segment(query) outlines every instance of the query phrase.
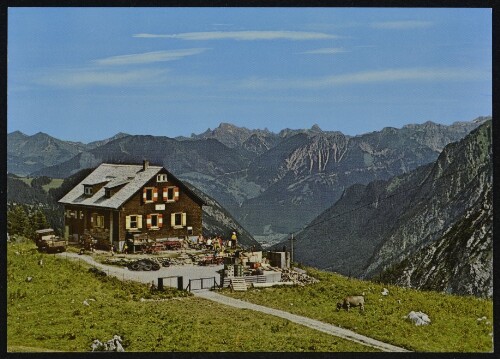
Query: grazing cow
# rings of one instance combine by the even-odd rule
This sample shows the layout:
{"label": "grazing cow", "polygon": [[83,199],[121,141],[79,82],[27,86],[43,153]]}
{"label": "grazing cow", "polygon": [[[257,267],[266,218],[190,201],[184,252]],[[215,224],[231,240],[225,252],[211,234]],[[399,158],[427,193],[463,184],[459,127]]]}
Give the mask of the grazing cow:
{"label": "grazing cow", "polygon": [[349,311],[350,307],[360,307],[360,311],[364,311],[364,296],[348,296],[344,298],[342,303],[340,302],[337,303],[337,311],[338,311],[342,308],[347,309],[345,310]]}

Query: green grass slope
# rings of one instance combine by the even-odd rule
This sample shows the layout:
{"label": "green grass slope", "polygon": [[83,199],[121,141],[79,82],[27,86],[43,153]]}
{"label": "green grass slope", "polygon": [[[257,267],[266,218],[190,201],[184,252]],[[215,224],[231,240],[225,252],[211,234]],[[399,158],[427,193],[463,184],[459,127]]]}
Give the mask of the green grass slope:
{"label": "green grass slope", "polygon": [[[257,289],[246,292],[224,293],[233,297],[247,300],[254,303],[283,310],[346,328],[367,336],[414,351],[427,352],[491,352],[493,348],[492,337],[493,327],[493,301],[474,297],[457,296],[429,291],[421,291],[349,278],[336,274],[309,269],[308,274],[318,278],[321,282],[303,287],[289,287]],[[365,293],[365,313],[360,312],[357,308],[347,312],[343,310],[336,312],[336,302],[348,295],[356,295]],[[420,311],[429,315],[432,324],[425,326],[416,326],[403,318],[411,311]],[[385,286],[390,293],[386,296],[380,295]],[[485,320],[477,320],[484,317],[488,318]]]}
{"label": "green grass slope", "polygon": [[[69,261],[52,255],[38,253],[34,245],[30,243],[8,243],[7,270],[7,346],[9,352],[33,352],[56,351],[82,352],[89,351],[91,342],[96,338],[107,342],[115,333],[122,337],[125,350],[134,352],[151,351],[217,352],[263,351],[268,352],[303,351],[337,352],[356,351],[375,351],[374,349],[335,337],[271,316],[252,311],[236,309],[198,298],[173,289],[162,293],[155,292],[151,293],[146,285],[130,282],[122,282],[115,278],[94,276],[83,263]],[[140,298],[159,299],[154,301],[141,301]],[[43,267],[37,263],[43,258]],[[86,299],[90,306],[82,305]],[[27,282],[26,277],[32,277],[31,281]]]}

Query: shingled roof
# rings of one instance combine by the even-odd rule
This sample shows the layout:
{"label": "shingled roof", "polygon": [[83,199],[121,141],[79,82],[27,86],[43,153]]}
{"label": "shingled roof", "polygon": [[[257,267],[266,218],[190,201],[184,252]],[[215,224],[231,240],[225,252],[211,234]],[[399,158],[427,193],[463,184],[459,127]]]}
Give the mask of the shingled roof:
{"label": "shingled roof", "polygon": [[[114,209],[118,209],[150,180],[164,168],[157,166],[147,166],[146,170],[142,165],[134,165],[112,164],[103,163],[58,201],[65,204],[81,205]],[[84,186],[97,184],[106,182],[106,184],[90,197],[84,194]],[[105,196],[105,188],[113,188],[124,185],[110,199]],[[195,194],[179,181],[182,187],[188,191],[198,202],[204,204],[202,200]],[[174,176],[169,173],[171,177],[178,181]]]}

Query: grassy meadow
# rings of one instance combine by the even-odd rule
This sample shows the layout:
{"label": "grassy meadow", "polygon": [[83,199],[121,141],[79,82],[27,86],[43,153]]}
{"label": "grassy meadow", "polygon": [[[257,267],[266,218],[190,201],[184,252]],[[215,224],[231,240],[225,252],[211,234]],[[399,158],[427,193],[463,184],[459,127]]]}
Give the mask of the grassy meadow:
{"label": "grassy meadow", "polygon": [[[147,285],[131,282],[122,282],[115,278],[96,276],[88,271],[89,267],[82,262],[69,261],[53,255],[39,253],[32,242],[22,243],[8,243],[7,268],[7,348],[9,352],[39,352],[56,351],[85,352],[91,350],[91,342],[95,339],[107,341],[117,334],[122,337],[125,350],[135,352],[173,351],[194,352],[236,352],[247,351],[286,352],[313,351],[324,352],[376,351],[371,348],[332,336],[265,314],[223,306],[174,289],[163,292],[151,292]],[[38,265],[41,258],[44,266]],[[89,306],[82,304],[86,300]]]}
{"label": "grassy meadow", "polygon": [[[246,292],[234,292],[224,291],[225,295],[312,318],[348,329],[364,335],[414,351],[429,352],[492,352],[493,312],[493,300],[459,296],[429,291],[420,291],[349,278],[336,274],[308,268],[308,273],[321,282],[303,287],[280,287],[250,290]],[[344,310],[337,312],[335,304],[347,295],[355,295],[365,293],[365,313],[360,312],[357,307],[348,312]],[[412,310],[427,313],[431,321],[429,326],[416,326],[403,318]],[[385,297],[381,293],[384,287],[390,292]],[[485,316],[486,320],[477,320]]]}

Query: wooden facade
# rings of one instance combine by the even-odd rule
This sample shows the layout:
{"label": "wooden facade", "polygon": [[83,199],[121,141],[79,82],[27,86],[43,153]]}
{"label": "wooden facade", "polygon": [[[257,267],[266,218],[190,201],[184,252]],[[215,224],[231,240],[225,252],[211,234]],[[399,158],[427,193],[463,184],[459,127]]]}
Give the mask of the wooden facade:
{"label": "wooden facade", "polygon": [[[111,170],[113,165],[108,165],[106,178],[112,178],[107,185],[100,182],[94,183],[90,180],[83,180],[79,185],[80,189],[74,189],[67,196],[59,201],[65,205],[65,237],[72,241],[80,241],[88,235],[98,241],[100,247],[109,248],[112,244],[121,249],[125,241],[132,241],[139,238],[146,241],[168,240],[200,235],[202,231],[202,209],[203,201],[181,182],[165,169],[160,167],[146,180],[142,179],[139,187],[136,179],[130,176],[120,181],[116,179]],[[103,206],[106,202],[113,203],[115,208]],[[127,199],[120,202],[115,201],[115,196]],[[146,161],[143,165],[145,171],[149,166]],[[123,172],[123,167],[116,167]],[[133,187],[133,191],[127,187]]]}

